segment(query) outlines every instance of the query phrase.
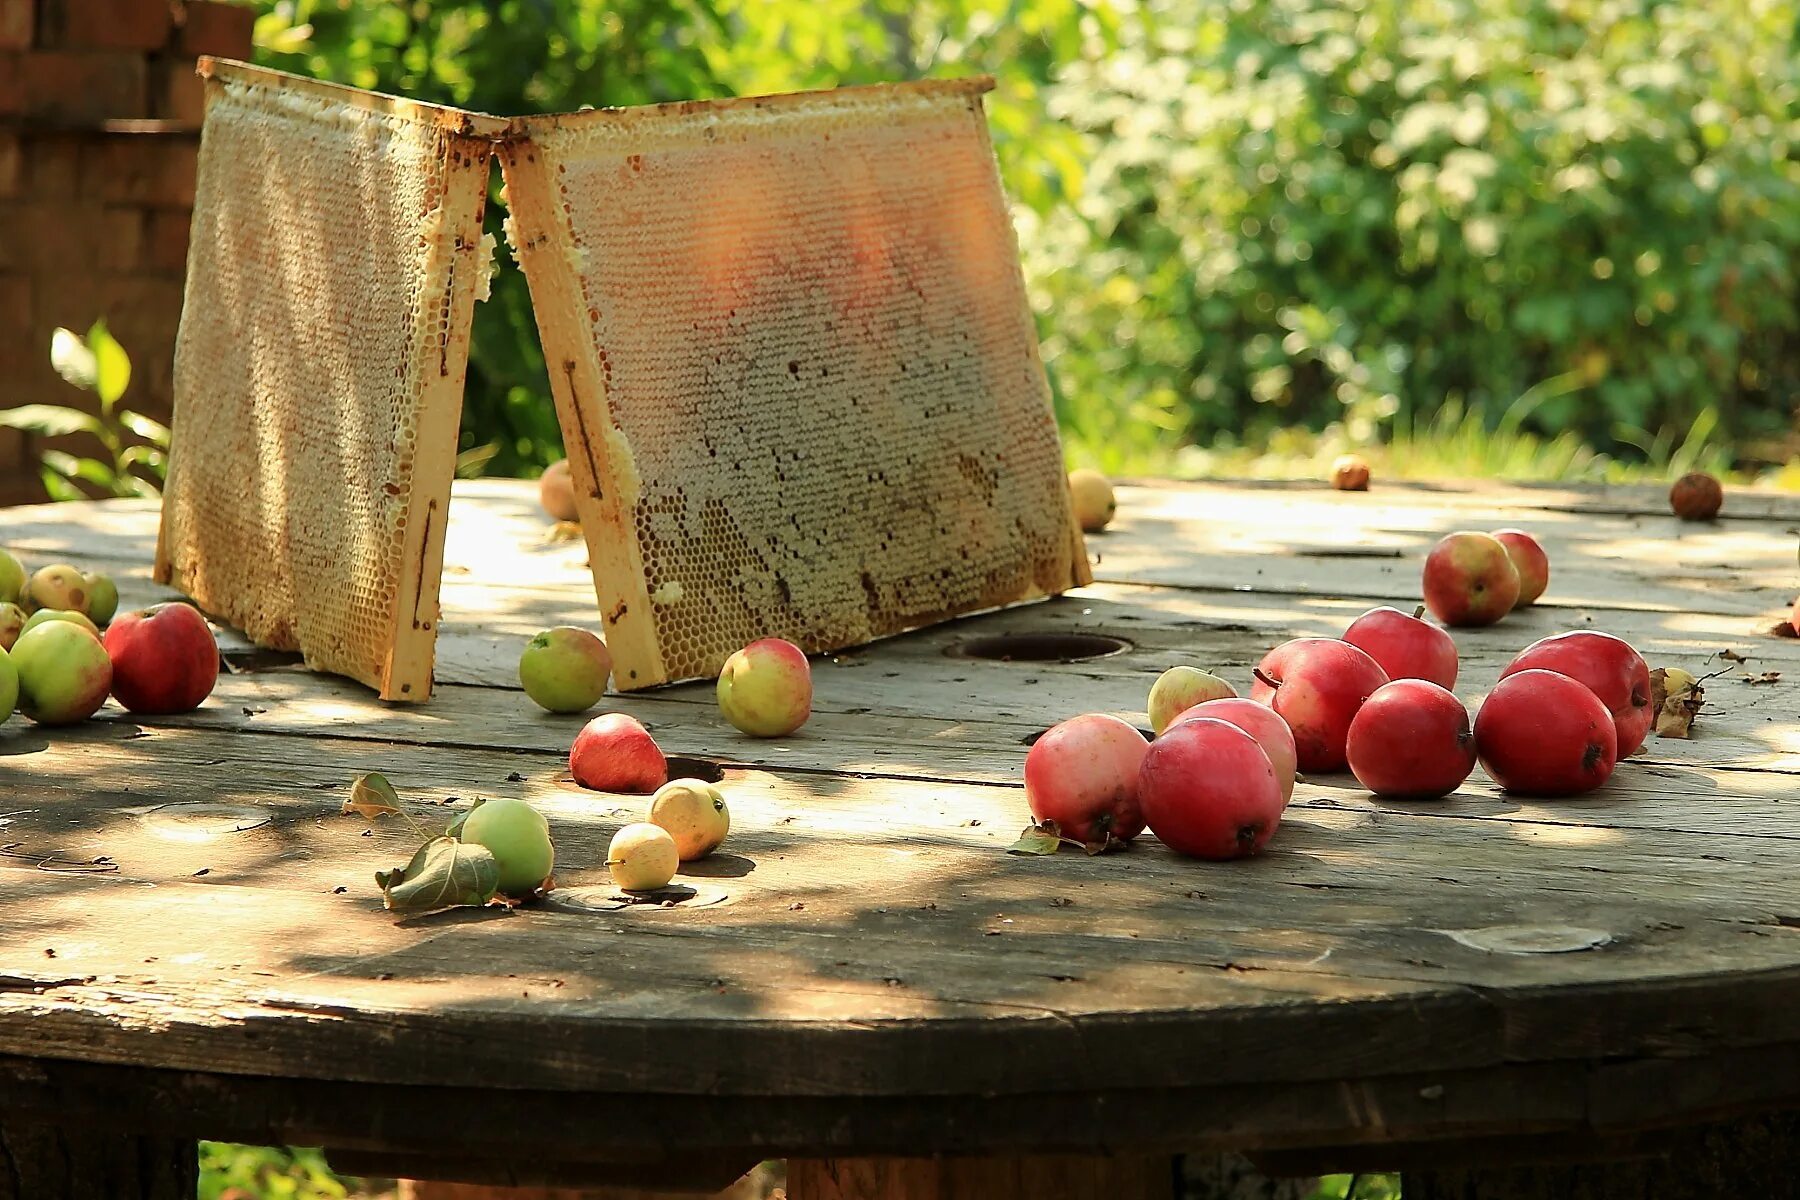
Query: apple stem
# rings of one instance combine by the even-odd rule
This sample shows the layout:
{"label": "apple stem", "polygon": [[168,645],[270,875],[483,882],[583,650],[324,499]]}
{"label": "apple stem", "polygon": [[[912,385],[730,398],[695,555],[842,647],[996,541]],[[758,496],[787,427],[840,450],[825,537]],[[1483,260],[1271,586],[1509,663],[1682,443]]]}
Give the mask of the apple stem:
{"label": "apple stem", "polygon": [[1415,608],[1413,615],[1414,619],[1422,619],[1427,611],[1425,605],[1421,604]]}
{"label": "apple stem", "polygon": [[1253,676],[1259,681],[1273,689],[1278,689],[1281,685],[1279,681],[1272,678],[1264,672],[1260,666],[1253,669]]}

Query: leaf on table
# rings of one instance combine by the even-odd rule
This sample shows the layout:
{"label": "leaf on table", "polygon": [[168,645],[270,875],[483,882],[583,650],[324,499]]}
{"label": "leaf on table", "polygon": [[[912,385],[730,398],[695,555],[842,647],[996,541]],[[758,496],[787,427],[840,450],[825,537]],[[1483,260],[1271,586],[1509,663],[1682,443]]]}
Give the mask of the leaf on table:
{"label": "leaf on table", "polygon": [[1007,847],[1007,853],[1026,855],[1052,855],[1056,853],[1064,840],[1055,821],[1030,824],[1014,843]]}
{"label": "leaf on table", "polygon": [[391,783],[381,774],[372,772],[357,777],[353,782],[350,795],[343,803],[341,811],[344,815],[355,813],[372,820],[384,815],[401,813],[400,801]]}
{"label": "leaf on table", "polygon": [[1759,675],[1752,675],[1746,674],[1741,677],[1744,682],[1753,686],[1777,684],[1781,678],[1781,671],[1766,671]]}
{"label": "leaf on table", "polygon": [[1749,661],[1747,657],[1731,649],[1727,648],[1718,652],[1717,657],[1723,661],[1740,664]]}
{"label": "leaf on table", "polygon": [[1661,737],[1690,738],[1692,724],[1704,703],[1704,690],[1699,679],[1681,668],[1658,668],[1650,674],[1652,704],[1655,715],[1655,732]]}
{"label": "leaf on table", "polygon": [[375,879],[383,891],[384,907],[395,912],[422,913],[457,906],[485,906],[494,900],[497,891],[499,866],[491,852],[484,846],[459,842],[454,838],[448,836],[433,838],[422,845],[405,867],[376,873]]}

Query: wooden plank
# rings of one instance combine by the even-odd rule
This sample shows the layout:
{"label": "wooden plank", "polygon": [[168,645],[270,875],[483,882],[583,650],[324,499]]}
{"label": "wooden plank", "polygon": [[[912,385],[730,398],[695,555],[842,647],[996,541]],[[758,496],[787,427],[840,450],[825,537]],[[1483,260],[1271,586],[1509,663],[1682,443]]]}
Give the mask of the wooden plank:
{"label": "wooden plank", "polygon": [[123,1200],[192,1200],[198,1184],[198,1150],[195,1140],[101,1131],[72,1124],[51,1123],[42,1112],[34,1120],[11,1114],[0,1125],[0,1200],[43,1200],[61,1197],[117,1197]]}
{"label": "wooden plank", "polygon": [[791,1200],[1175,1200],[1175,1166],[1167,1156],[1083,1157],[1034,1157],[946,1159],[942,1158],[790,1160],[787,1193]]}

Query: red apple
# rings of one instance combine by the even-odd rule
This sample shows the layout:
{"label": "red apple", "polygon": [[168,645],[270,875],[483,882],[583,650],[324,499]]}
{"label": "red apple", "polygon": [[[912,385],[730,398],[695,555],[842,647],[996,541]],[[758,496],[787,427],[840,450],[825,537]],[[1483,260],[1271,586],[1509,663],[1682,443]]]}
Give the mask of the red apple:
{"label": "red apple", "polygon": [[1390,680],[1412,678],[1429,680],[1445,688],[1454,688],[1458,673],[1458,652],[1454,641],[1446,631],[1421,619],[1425,610],[1421,606],[1411,616],[1393,607],[1378,607],[1367,612],[1352,622],[1343,636],[1343,640],[1363,650],[1380,665]]}
{"label": "red apple", "polygon": [[1179,722],[1150,746],[1143,760],[1138,791],[1144,817],[1157,838],[1178,853],[1204,859],[1223,860],[1253,855],[1262,848],[1278,824],[1285,805],[1276,772],[1256,739],[1234,724],[1203,716]]}
{"label": "red apple", "polygon": [[1454,792],[1471,773],[1476,759],[1476,745],[1467,711],[1456,696],[1434,682],[1411,678],[1396,680],[1377,690],[1360,709],[1350,727],[1347,745],[1348,764],[1358,781],[1375,795],[1417,799],[1432,799]]}
{"label": "red apple", "polygon": [[1790,623],[1797,636],[1800,635],[1800,597],[1797,597],[1795,601],[1790,619]]}
{"label": "red apple", "polygon": [[580,786],[594,790],[650,795],[667,782],[667,760],[646,728],[635,719],[625,714],[611,713],[595,717],[577,734],[570,751],[570,768],[575,780]]}
{"label": "red apple", "polygon": [[1530,534],[1522,530],[1510,529],[1497,530],[1493,535],[1506,549],[1520,580],[1520,590],[1513,608],[1520,608],[1532,605],[1546,590],[1550,574],[1549,559],[1541,544]]}
{"label": "red apple", "polygon": [[1365,699],[1390,680],[1377,662],[1358,647],[1337,639],[1303,638],[1287,642],[1268,653],[1256,669],[1252,700],[1267,704],[1286,721],[1295,737],[1298,769],[1309,772],[1339,772],[1346,764],[1345,746],[1350,724]]}
{"label": "red apple", "polygon": [[1541,639],[1522,651],[1502,673],[1502,678],[1530,669],[1550,670],[1574,678],[1590,689],[1611,712],[1617,727],[1617,755],[1621,759],[1636,751],[1646,739],[1655,715],[1650,699],[1649,669],[1644,659],[1624,640],[1599,631],[1580,630]]}
{"label": "red apple", "polygon": [[1062,834],[1092,847],[1104,847],[1111,839],[1126,843],[1142,832],[1145,823],[1138,804],[1139,769],[1149,746],[1140,732],[1128,722],[1111,715],[1092,713],[1071,718],[1047,730],[1029,749],[1024,766],[1026,798],[1034,819],[1055,821]]}
{"label": "red apple", "polygon": [[1617,730],[1611,715],[1597,696],[1583,684],[1564,674],[1531,668],[1503,678],[1481,707],[1473,727],[1480,761],[1494,781],[1506,790],[1523,794],[1555,797],[1579,795],[1606,783],[1617,762]]}
{"label": "red apple", "polygon": [[1293,734],[1286,721],[1266,705],[1247,698],[1228,697],[1203,702],[1179,713],[1170,723],[1170,727],[1195,717],[1223,720],[1242,729],[1256,739],[1266,753],[1282,787],[1284,804],[1291,798],[1297,771],[1296,745]]}
{"label": "red apple", "polygon": [[105,631],[104,645],[112,664],[112,693],[128,711],[145,714],[172,714],[194,710],[208,697],[216,684],[220,657],[216,639],[204,617],[194,608],[184,603],[166,603],[116,618]]}
{"label": "red apple", "polygon": [[1423,598],[1432,615],[1448,626],[1478,626],[1496,623],[1513,608],[1520,592],[1520,579],[1505,546],[1490,534],[1466,531],[1448,534],[1436,544],[1426,559],[1422,579]]}

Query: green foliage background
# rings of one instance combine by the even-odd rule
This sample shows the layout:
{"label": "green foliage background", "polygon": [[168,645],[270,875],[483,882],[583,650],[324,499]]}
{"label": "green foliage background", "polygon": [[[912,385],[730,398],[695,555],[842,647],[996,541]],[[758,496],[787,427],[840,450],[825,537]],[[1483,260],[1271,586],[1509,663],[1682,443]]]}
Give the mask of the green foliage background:
{"label": "green foliage background", "polygon": [[[1790,430],[1800,393],[1800,158],[1800,0],[566,0],[261,0],[259,58],[271,66],[482,110],[517,113],[979,72],[999,78],[989,108],[1062,422],[1077,456],[1117,470],[1167,467],[1178,448],[1264,444],[1285,428],[1333,429],[1340,440],[1370,442],[1450,417],[1455,427],[1565,436],[1629,457],[1715,440],[1738,442]],[[504,271],[477,320],[463,435],[470,466],[526,474],[561,453],[522,275]]]}

